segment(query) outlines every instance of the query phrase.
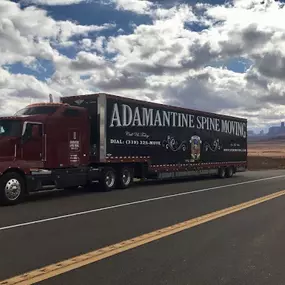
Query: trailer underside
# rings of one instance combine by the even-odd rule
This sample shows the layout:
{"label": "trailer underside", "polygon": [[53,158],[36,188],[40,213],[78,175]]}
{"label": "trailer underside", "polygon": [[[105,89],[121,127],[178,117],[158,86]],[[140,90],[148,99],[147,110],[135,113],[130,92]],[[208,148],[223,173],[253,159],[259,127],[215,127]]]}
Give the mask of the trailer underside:
{"label": "trailer underside", "polygon": [[[27,180],[27,192],[32,192],[55,189],[70,188],[89,185],[95,182],[101,182],[101,187],[106,190],[110,190],[123,183],[120,188],[126,188],[132,185],[133,178],[142,179],[168,179],[183,178],[202,175],[217,175],[222,178],[232,176],[234,173],[239,172],[246,171],[246,163],[241,163],[227,164],[223,163],[208,165],[188,165],[190,166],[173,165],[168,167],[153,165],[149,166],[144,163],[114,163],[110,164],[95,164],[90,167],[83,167],[62,169],[46,170],[41,170],[35,171],[30,175],[26,176]],[[113,179],[113,185],[109,185],[106,179]],[[126,179],[126,181],[120,181]]]}

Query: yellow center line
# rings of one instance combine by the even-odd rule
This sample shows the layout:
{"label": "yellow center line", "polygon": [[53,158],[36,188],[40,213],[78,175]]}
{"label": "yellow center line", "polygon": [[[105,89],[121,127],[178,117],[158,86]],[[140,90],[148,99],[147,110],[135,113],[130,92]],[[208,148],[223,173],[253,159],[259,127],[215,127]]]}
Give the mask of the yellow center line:
{"label": "yellow center line", "polygon": [[34,284],[70,271],[84,266],[101,260],[140,246],[162,238],[191,228],[202,224],[239,211],[278,197],[285,195],[285,190],[284,190],[252,200],[230,207],[207,214],[167,227],[136,237],[93,251],[87,253],[82,255],[67,259],[63,261],[40,268],[24,274],[19,275],[3,281],[0,281],[0,285],[19,285]]}

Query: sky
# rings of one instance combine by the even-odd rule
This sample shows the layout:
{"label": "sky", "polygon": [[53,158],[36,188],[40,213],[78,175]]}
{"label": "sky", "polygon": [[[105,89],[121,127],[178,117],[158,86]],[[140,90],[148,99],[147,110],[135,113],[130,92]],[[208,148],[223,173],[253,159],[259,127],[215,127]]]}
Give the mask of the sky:
{"label": "sky", "polygon": [[279,125],[285,118],[285,26],[283,22],[285,17],[285,8],[283,2],[267,0],[262,1],[252,0],[202,0],[198,2],[193,0],[181,1],[159,0],[155,1],[139,0],[22,0],[18,1],[0,0],[0,115],[9,115],[31,103],[46,102],[52,93],[56,102],[60,96],[78,95],[104,92],[149,101],[247,118],[250,129],[258,130],[265,129],[271,125]]}

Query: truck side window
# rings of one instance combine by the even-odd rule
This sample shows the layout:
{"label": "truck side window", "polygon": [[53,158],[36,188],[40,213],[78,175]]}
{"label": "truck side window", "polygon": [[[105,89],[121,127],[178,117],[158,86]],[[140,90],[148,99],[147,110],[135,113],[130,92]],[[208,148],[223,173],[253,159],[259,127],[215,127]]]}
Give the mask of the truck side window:
{"label": "truck side window", "polygon": [[24,135],[24,138],[27,139],[31,138],[32,134],[32,124],[28,124],[27,123],[26,128]]}
{"label": "truck side window", "polygon": [[43,135],[43,126],[41,124],[37,126],[39,126],[39,136],[42,137]]}
{"label": "truck side window", "polygon": [[41,137],[42,137],[43,133],[42,125],[40,124],[35,124],[29,123],[26,125],[26,129],[24,135],[24,139],[27,140],[31,139],[32,135],[33,126],[35,125],[38,126],[38,132],[39,130],[38,136]]}
{"label": "truck side window", "polygon": [[71,117],[76,117],[80,116],[80,112],[78,110],[74,109],[66,109],[64,112],[64,116]]}

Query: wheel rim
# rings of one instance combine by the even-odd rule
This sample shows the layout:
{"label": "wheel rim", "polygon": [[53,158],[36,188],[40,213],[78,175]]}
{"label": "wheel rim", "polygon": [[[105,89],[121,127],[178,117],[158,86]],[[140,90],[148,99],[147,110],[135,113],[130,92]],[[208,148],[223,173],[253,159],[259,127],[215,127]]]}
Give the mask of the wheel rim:
{"label": "wheel rim", "polygon": [[17,199],[20,196],[21,192],[21,186],[20,182],[16,179],[11,179],[6,183],[5,190],[5,194],[8,200],[13,201]]}
{"label": "wheel rim", "polygon": [[122,174],[122,181],[124,185],[128,185],[130,183],[131,179],[131,175],[129,171],[128,170],[124,170]]}
{"label": "wheel rim", "polygon": [[112,172],[110,171],[106,173],[105,179],[105,183],[108,188],[114,187],[113,186],[115,182],[115,174]]}

